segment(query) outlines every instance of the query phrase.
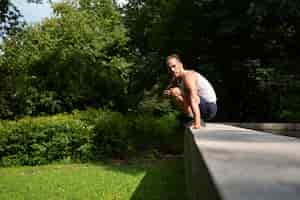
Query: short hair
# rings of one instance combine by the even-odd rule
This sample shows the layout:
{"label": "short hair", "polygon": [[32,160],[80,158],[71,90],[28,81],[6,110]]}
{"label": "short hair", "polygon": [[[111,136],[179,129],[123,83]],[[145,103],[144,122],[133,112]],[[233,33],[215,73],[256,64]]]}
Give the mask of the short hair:
{"label": "short hair", "polygon": [[167,61],[171,59],[174,58],[180,62],[182,62],[180,56],[177,54],[172,54],[166,57],[166,62],[169,62]]}

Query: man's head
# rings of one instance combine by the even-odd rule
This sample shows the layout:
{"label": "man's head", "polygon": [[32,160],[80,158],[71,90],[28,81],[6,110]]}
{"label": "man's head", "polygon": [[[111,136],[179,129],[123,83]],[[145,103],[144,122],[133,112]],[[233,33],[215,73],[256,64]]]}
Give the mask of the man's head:
{"label": "man's head", "polygon": [[168,70],[172,75],[176,77],[180,77],[182,74],[184,70],[183,65],[183,64],[180,59],[180,58],[177,54],[173,54],[171,55],[166,58],[166,62],[168,69]]}

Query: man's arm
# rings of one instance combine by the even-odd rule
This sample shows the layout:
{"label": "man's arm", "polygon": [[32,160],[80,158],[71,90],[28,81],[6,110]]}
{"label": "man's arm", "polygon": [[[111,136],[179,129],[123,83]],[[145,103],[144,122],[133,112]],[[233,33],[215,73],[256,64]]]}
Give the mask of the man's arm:
{"label": "man's arm", "polygon": [[164,94],[169,95],[170,95],[170,88],[174,87],[175,85],[177,80],[175,76],[173,76],[169,84],[165,90],[164,89]]}
{"label": "man's arm", "polygon": [[170,89],[170,88],[175,86],[177,80],[175,76],[173,76],[169,84],[166,89]]}
{"label": "man's arm", "polygon": [[200,99],[198,95],[196,83],[196,78],[194,74],[193,73],[189,73],[187,74],[186,74],[183,80],[186,88],[188,92],[187,99],[186,99],[190,106],[194,116],[194,123],[193,128],[195,128],[197,129],[201,127],[201,122],[200,124],[201,118],[200,113],[199,104]]}

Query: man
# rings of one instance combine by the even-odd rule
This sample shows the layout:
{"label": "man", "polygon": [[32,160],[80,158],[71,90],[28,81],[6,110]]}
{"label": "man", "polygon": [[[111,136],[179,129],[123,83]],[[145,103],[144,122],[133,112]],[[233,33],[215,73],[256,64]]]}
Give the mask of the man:
{"label": "man", "polygon": [[178,55],[172,54],[166,58],[166,62],[168,69],[172,76],[171,82],[167,88],[163,93],[167,95],[175,98],[176,102],[186,115],[188,117],[194,120],[192,124],[191,123],[191,128],[198,129],[204,126],[204,122],[202,123],[201,121],[213,118],[216,114],[217,110],[217,106],[216,101],[217,100],[215,92],[212,86],[207,79],[197,72],[192,70],[185,70],[183,64]]}

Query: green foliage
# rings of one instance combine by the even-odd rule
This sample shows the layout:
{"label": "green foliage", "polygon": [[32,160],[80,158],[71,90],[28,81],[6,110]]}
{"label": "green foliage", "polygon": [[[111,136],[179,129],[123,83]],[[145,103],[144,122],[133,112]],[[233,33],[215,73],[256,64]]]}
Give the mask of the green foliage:
{"label": "green foliage", "polygon": [[[15,2],[12,0],[1,0],[0,3],[0,39],[2,39],[14,34],[18,32],[19,31],[21,31],[25,24],[25,23],[22,18],[23,16],[18,7],[16,7]],[[43,3],[43,0],[27,0],[28,3]]]}
{"label": "green foliage", "polygon": [[[210,1],[204,0],[189,0],[185,1],[177,0],[166,1],[148,0],[130,0],[124,10],[125,14],[125,21],[132,39],[131,44],[136,51],[137,57],[141,58],[141,62],[148,63],[139,69],[147,72],[147,83],[160,82],[165,83],[162,76],[164,67],[163,57],[175,52],[180,54],[185,64],[189,67],[197,70],[206,75],[216,88],[219,106],[218,119],[223,120],[248,121],[257,121],[280,120],[281,106],[277,104],[286,87],[292,86],[280,80],[290,77],[295,84],[299,80],[300,74],[298,64],[300,60],[297,55],[299,39],[300,2],[296,0],[280,0],[272,1],[266,0],[254,1],[214,0]],[[149,63],[158,63],[155,65],[146,65]],[[143,83],[143,78],[137,80]],[[295,104],[291,100],[288,104]],[[275,84],[277,88],[273,89]]]}
{"label": "green foliage", "polygon": [[92,128],[79,120],[73,119],[65,114],[52,117],[27,118],[17,121],[2,121],[0,129],[1,129],[0,144],[1,165],[7,166],[12,165],[33,165],[49,163],[49,162],[66,159],[74,159],[85,160],[89,159],[91,150],[90,149],[92,144],[90,140],[92,137]]}
{"label": "green foliage", "polygon": [[0,39],[2,39],[8,36],[9,35],[11,35],[22,29],[22,27],[24,24],[20,19],[22,16],[19,10],[11,1],[12,0],[1,0],[0,3]]}
{"label": "green foliage", "polygon": [[135,141],[135,145],[140,149],[148,149],[150,148],[157,149],[163,152],[180,152],[180,146],[178,146],[177,141],[180,145],[182,143],[183,135],[184,130],[180,126],[176,118],[177,115],[174,113],[170,113],[162,116],[154,118],[149,115],[139,115],[135,117],[134,124],[132,132],[135,133],[134,137]]}
{"label": "green foliage", "polygon": [[108,157],[121,158],[127,157],[134,153],[153,149],[165,152],[179,152],[183,149],[174,143],[182,143],[182,139],[177,140],[183,132],[176,121],[176,116],[171,114],[156,118],[152,116],[139,114],[124,115],[120,113],[107,110],[100,110],[90,109],[86,111],[75,111],[71,114],[61,114],[53,116],[35,117],[37,118],[28,117],[15,121],[0,121],[0,165],[4,166],[19,165],[36,165],[50,163],[54,161],[65,160],[76,160],[80,161],[97,160]]}
{"label": "green foliage", "polygon": [[[25,114],[34,115],[45,113],[54,113],[73,110],[75,108],[83,108],[87,106],[102,106],[115,107],[126,110],[126,96],[129,77],[132,66],[128,59],[128,55],[126,30],[122,24],[120,15],[111,0],[80,0],[76,1],[67,1],[54,5],[54,10],[56,17],[46,20],[39,24],[28,26],[16,35],[5,40],[3,47],[3,54],[0,58],[0,76],[6,76],[10,81],[1,87],[0,94],[10,92],[2,99],[8,103],[12,97],[17,101],[17,105],[23,105],[15,109],[13,105],[9,109],[13,116]],[[8,117],[7,112],[2,112],[1,116]]]}
{"label": "green foliage", "polygon": [[[179,125],[176,119],[176,114],[168,114],[161,116],[163,117],[155,118],[148,114],[135,114],[123,115],[120,113],[112,112],[106,114],[96,122],[95,131],[95,138],[94,138],[97,155],[101,157],[106,156],[121,157],[127,156],[139,150],[149,150],[154,149],[165,152],[172,151],[179,151],[172,142],[174,142],[178,136],[178,134],[182,134],[183,130],[179,129]],[[98,150],[97,147],[101,147]]]}
{"label": "green foliage", "polygon": [[130,130],[130,123],[128,119],[120,113],[112,112],[106,114],[96,122],[95,131],[95,136],[94,140],[97,153],[100,157],[107,156],[120,157],[128,154],[133,148],[131,139],[133,139]]}

